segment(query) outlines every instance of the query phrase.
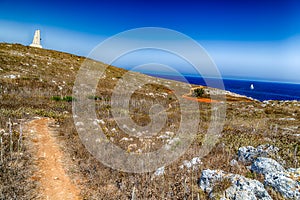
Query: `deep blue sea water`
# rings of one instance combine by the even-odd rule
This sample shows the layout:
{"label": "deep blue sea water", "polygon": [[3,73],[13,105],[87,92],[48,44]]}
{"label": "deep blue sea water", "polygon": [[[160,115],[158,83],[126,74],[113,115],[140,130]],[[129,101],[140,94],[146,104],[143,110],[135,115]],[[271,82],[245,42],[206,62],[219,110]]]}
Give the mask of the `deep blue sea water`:
{"label": "deep blue sea water", "polygon": [[[222,79],[226,90],[239,94],[254,98],[261,101],[268,100],[296,100],[300,101],[300,84],[283,83],[258,81],[245,80],[227,79]],[[185,76],[186,80],[191,84],[207,85],[203,78],[199,77],[191,76]],[[147,74],[152,76],[175,80],[181,80],[181,78],[177,76],[165,75],[151,74]],[[212,81],[217,80],[217,79],[210,78],[209,80]],[[253,83],[254,89],[249,88]]]}

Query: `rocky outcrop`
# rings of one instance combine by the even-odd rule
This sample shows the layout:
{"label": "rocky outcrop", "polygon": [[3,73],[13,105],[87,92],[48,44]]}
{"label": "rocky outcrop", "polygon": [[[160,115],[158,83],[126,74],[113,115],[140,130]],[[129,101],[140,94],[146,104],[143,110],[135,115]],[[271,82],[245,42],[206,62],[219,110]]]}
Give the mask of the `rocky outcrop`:
{"label": "rocky outcrop", "polygon": [[240,147],[238,151],[238,160],[244,163],[251,163],[258,157],[276,157],[282,160],[278,154],[279,148],[276,147],[272,145],[266,144],[265,145],[261,145],[256,148],[252,146]]}
{"label": "rocky outcrop", "polygon": [[265,185],[267,185],[271,186],[274,190],[278,192],[284,197],[288,199],[299,200],[300,198],[300,189],[299,178],[298,176],[298,181],[293,178],[293,175],[285,172],[280,171],[282,172],[274,173],[269,173],[265,175]]}
{"label": "rocky outcrop", "polygon": [[251,166],[251,170],[257,173],[265,175],[268,173],[272,173],[281,171],[285,171],[285,169],[276,161],[270,158],[260,157],[258,157],[253,163]]}
{"label": "rocky outcrop", "polygon": [[[243,176],[234,174],[227,174],[221,170],[208,170],[210,169],[202,171],[201,177],[199,181],[199,185],[202,190],[208,193],[210,198],[214,198],[218,197],[219,199],[242,200],[254,200],[259,199],[266,200],[270,200],[272,199],[264,187],[263,184],[256,180],[248,179]],[[224,188],[216,188],[217,185],[220,185]],[[229,181],[229,186],[228,184]]]}
{"label": "rocky outcrop", "polygon": [[270,158],[264,158],[260,157],[255,160],[251,166],[251,170],[257,173],[262,174],[265,176],[264,184],[271,187],[276,191],[278,192],[284,197],[288,199],[300,199],[300,168],[297,169],[293,168],[286,170],[276,161]]}
{"label": "rocky outcrop", "polygon": [[[217,194],[219,199],[247,200],[264,199],[272,199],[264,187],[265,186],[273,188],[276,192],[280,193],[285,199],[300,200],[300,168],[295,168],[285,169],[283,165],[284,162],[278,154],[279,149],[275,146],[266,144],[267,145],[261,145],[256,148],[251,146],[243,147],[239,148],[238,155],[238,160],[245,164],[251,164],[248,168],[253,172],[264,175],[264,183],[258,182],[260,181],[250,179],[240,175],[227,173],[221,170],[212,170],[208,169],[203,171],[199,181],[199,185],[202,190],[208,193],[210,198],[216,198]],[[237,160],[232,160],[230,164],[231,166],[238,165]],[[221,189],[220,191],[220,185],[222,186]],[[272,159],[276,157],[276,160]]]}

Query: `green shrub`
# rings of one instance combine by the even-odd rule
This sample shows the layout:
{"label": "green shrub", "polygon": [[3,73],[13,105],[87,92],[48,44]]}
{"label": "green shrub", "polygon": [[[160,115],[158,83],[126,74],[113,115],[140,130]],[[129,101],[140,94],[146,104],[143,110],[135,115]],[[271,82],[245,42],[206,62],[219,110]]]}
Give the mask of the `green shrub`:
{"label": "green shrub", "polygon": [[193,90],[193,94],[191,94],[195,97],[202,97],[205,93],[204,89],[202,88],[197,88]]}
{"label": "green shrub", "polygon": [[52,95],[51,100],[57,101],[61,101],[62,100],[60,96],[53,96]]}
{"label": "green shrub", "polygon": [[53,96],[52,95],[51,100],[57,101],[61,101],[72,102],[73,100],[77,100],[73,97],[71,96],[66,96],[62,97],[58,96]]}
{"label": "green shrub", "polygon": [[71,96],[65,96],[65,98],[64,96],[62,100],[67,102],[71,102],[76,99]]}

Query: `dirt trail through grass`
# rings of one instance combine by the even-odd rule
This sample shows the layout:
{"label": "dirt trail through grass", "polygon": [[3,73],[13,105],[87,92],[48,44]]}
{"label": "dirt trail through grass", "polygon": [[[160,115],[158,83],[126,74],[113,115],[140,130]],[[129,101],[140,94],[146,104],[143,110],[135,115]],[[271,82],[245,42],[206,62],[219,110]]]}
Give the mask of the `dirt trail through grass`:
{"label": "dirt trail through grass", "polygon": [[43,199],[51,199],[55,200],[60,199],[73,199],[81,199],[79,195],[80,193],[79,189],[72,182],[66,173],[62,161],[64,159],[63,154],[58,145],[58,140],[53,136],[53,132],[49,128],[49,123],[53,123],[54,120],[47,118],[40,118],[32,121],[28,123],[27,128],[30,134],[31,139],[35,143],[35,147],[37,159],[37,171],[34,178],[40,183],[39,186],[40,190],[38,195]]}

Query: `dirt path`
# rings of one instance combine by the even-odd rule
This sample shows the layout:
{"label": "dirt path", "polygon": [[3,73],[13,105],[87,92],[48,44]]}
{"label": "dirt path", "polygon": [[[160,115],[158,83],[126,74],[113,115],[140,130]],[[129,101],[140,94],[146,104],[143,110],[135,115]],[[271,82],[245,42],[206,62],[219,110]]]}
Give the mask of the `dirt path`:
{"label": "dirt path", "polygon": [[199,102],[208,103],[219,102],[219,101],[211,99],[212,98],[202,98],[192,97],[185,95],[182,96],[182,97],[187,99],[190,100],[196,101]]}
{"label": "dirt path", "polygon": [[60,149],[57,143],[57,139],[53,135],[48,127],[49,123],[53,123],[54,120],[47,118],[40,118],[32,121],[27,124],[27,129],[33,142],[35,143],[38,170],[34,178],[39,182],[40,194],[39,196],[43,199],[64,200],[70,199],[74,200],[81,199],[79,195],[80,193],[79,189],[74,185],[65,171],[62,163],[63,157],[63,153]]}

